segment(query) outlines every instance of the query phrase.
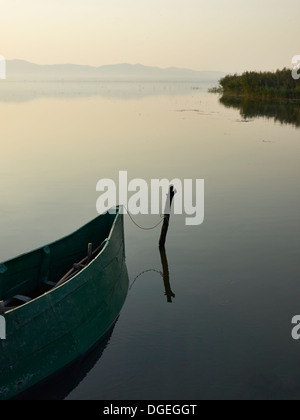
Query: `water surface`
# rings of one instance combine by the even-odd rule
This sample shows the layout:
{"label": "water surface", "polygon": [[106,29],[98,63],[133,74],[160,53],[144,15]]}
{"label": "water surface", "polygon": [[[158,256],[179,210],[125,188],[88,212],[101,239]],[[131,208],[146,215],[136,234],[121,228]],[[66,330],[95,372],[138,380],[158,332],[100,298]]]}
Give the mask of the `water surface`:
{"label": "water surface", "polygon": [[[218,96],[207,93],[208,85],[198,84],[137,83],[32,85],[0,83],[1,142],[0,201],[0,260],[3,261],[57,239],[73,231],[96,216],[96,182],[102,178],[118,179],[119,170],[127,170],[129,178],[205,179],[205,220],[203,225],[194,227],[185,226],[184,216],[172,216],[166,249],[166,255],[169,272],[169,287],[159,272],[164,271],[158,247],[159,230],[141,231],[126,217],[126,254],[131,286],[126,303],[104,349],[92,355],[83,372],[78,373],[79,379],[57,392],[57,398],[78,399],[220,399],[300,398],[300,345],[291,338],[291,318],[300,312],[300,250],[299,129],[290,121],[281,121],[273,115],[261,113],[242,114],[238,106],[228,107],[219,102]],[[135,220],[144,227],[157,223],[157,216],[137,216]],[[55,393],[48,391],[48,396],[55,399]]]}

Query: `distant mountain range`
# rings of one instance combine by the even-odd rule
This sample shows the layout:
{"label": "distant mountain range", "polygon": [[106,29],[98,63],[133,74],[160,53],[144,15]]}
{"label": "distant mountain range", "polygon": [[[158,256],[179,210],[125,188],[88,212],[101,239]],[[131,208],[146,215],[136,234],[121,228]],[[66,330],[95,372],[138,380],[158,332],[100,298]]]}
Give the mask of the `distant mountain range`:
{"label": "distant mountain range", "polygon": [[139,64],[134,65],[130,64],[124,64],[106,65],[97,67],[82,65],[65,64],[49,65],[40,65],[21,60],[11,60],[7,62],[6,74],[7,80],[16,81],[157,81],[188,82],[205,81],[209,82],[216,81],[223,77],[226,73],[218,71],[196,71],[188,69],[176,68],[172,67],[163,69],[164,68],[146,66]]}

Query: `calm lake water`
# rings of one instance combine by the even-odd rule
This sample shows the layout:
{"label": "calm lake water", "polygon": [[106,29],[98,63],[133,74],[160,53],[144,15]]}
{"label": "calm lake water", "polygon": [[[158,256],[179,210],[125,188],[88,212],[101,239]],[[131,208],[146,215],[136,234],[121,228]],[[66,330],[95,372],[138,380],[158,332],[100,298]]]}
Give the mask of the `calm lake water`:
{"label": "calm lake water", "polygon": [[[205,222],[200,226],[185,226],[185,216],[172,215],[166,248],[170,286],[175,298],[167,299],[158,244],[160,229],[145,231],[139,229],[125,216],[127,264],[131,287],[124,307],[110,337],[82,365],[65,374],[55,385],[39,391],[42,398],[139,400],[144,399],[267,399],[300,398],[300,343],[291,339],[292,316],[300,314],[300,164],[299,107],[288,113],[283,103],[270,110],[259,105],[259,111],[238,110],[243,104],[219,102],[219,95],[209,94],[205,84],[116,83],[16,84],[5,82],[0,84],[1,143],[0,261],[5,260],[53,241],[73,231],[96,216],[96,182],[104,177],[118,180],[119,170],[127,170],[129,178],[205,179]],[[159,216],[135,216],[141,226],[154,226]]]}

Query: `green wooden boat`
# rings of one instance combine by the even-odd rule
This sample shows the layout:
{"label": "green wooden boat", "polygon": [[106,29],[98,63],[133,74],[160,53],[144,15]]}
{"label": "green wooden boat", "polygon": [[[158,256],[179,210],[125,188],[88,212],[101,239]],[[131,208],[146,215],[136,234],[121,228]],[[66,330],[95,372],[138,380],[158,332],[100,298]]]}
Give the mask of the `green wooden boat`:
{"label": "green wooden boat", "polygon": [[0,400],[10,399],[27,390],[73,363],[89,351],[105,336],[116,320],[126,299],[129,281],[125,261],[124,232],[123,214],[117,206],[115,215],[108,213],[100,216],[71,235],[35,251],[6,262],[0,265],[0,312],[6,323],[6,340],[0,340]]}

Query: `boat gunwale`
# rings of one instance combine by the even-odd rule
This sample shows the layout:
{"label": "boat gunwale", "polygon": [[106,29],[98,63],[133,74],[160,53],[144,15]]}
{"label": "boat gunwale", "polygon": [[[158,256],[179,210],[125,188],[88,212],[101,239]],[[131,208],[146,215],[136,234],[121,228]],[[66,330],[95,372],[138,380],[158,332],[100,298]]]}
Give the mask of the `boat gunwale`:
{"label": "boat gunwale", "polygon": [[104,216],[108,213],[112,214],[112,210],[116,211],[114,219],[108,235],[102,243],[106,242],[97,256],[86,266],[82,270],[76,274],[74,276],[57,287],[55,286],[51,289],[31,300],[17,307],[10,310],[3,312],[2,316],[8,315],[14,313],[22,308],[23,308],[56,291],[57,290],[61,290],[61,288],[68,285],[88,268],[98,260],[100,256],[102,256],[104,252],[107,248],[110,242],[111,237],[115,229],[115,226],[121,214],[123,214],[121,210],[123,206],[119,205],[111,209],[107,212],[100,215],[96,218],[81,227],[73,232],[55,241],[38,248],[34,250],[20,255],[1,264],[3,264],[41,250],[46,247],[52,245],[69,238],[81,230],[88,226],[88,225],[102,216]]}

